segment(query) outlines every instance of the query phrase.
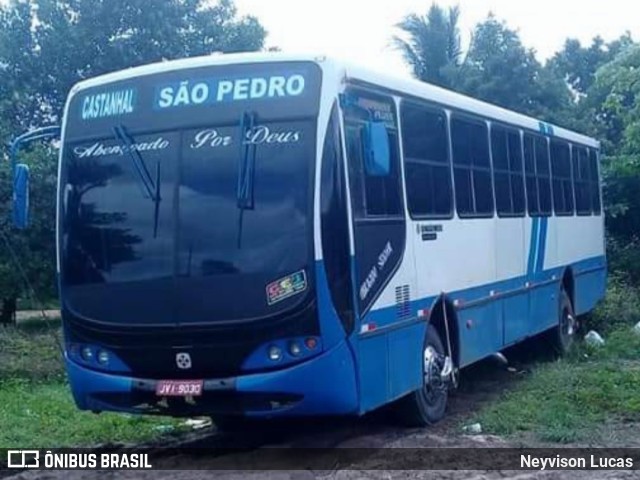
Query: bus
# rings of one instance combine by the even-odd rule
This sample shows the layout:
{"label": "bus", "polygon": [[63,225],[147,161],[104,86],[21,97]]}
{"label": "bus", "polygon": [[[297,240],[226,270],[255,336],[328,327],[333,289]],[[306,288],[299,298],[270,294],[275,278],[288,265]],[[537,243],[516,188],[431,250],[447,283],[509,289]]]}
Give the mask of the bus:
{"label": "bus", "polygon": [[461,369],[536,335],[561,354],[571,346],[580,316],[592,310],[605,293],[606,267],[598,142],[592,138],[422,82],[388,76],[325,57],[256,53],[182,59],[133,68],[80,82],[69,92],[62,123],[57,212],[57,257],[66,367],[73,396],[79,409],[179,416],[206,415],[225,426],[239,419],[326,415],[361,415],[392,402],[405,423],[424,426],[441,420]]}

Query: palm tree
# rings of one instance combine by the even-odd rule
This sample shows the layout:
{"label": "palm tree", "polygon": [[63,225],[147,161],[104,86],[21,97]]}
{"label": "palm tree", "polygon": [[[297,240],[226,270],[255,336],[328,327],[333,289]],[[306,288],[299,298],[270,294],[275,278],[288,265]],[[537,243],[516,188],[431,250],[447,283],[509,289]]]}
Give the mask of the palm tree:
{"label": "palm tree", "polygon": [[393,41],[396,48],[400,50],[406,63],[410,66],[415,76],[420,80],[438,85],[447,87],[451,87],[451,69],[459,64],[461,56],[460,35],[458,24],[460,11],[458,6],[451,7],[446,11],[436,4],[432,4],[426,16],[411,14],[407,16],[395,26],[404,32],[402,36],[394,36]]}

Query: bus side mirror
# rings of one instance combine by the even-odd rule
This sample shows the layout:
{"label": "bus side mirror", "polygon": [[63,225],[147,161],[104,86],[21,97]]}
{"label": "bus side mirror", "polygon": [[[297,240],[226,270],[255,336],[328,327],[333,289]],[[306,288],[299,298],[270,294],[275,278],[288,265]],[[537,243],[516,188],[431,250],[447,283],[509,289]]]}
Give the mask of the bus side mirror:
{"label": "bus side mirror", "polygon": [[29,221],[29,167],[24,164],[17,164],[15,168],[13,187],[13,203],[12,207],[13,213],[13,222],[15,227],[19,229],[23,229],[27,228]]}
{"label": "bus side mirror", "polygon": [[370,176],[387,176],[390,172],[390,147],[388,133],[385,124],[381,122],[367,122],[364,133],[365,153],[365,166],[366,174]]}

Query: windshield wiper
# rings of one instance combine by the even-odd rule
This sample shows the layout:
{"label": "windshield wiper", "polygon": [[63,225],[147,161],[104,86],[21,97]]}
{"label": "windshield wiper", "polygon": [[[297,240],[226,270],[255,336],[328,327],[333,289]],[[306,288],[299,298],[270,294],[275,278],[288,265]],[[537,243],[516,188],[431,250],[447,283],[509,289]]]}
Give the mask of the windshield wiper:
{"label": "windshield wiper", "polygon": [[155,182],[151,175],[140,153],[134,147],[134,141],[128,133],[123,125],[119,125],[114,128],[115,137],[125,144],[128,155],[133,165],[138,178],[143,188],[143,196],[151,199],[154,203],[154,238],[157,237],[159,217],[159,208],[161,200],[160,183],[160,161],[156,163]]}
{"label": "windshield wiper", "polygon": [[253,130],[256,124],[256,117],[255,113],[246,112],[242,114],[240,125],[240,148],[241,146],[237,190],[237,205],[240,210],[238,232],[238,248],[241,248],[241,243],[243,224],[243,218],[245,210],[252,210],[254,207],[254,190],[255,168],[256,145],[246,142],[246,136],[247,132]]}

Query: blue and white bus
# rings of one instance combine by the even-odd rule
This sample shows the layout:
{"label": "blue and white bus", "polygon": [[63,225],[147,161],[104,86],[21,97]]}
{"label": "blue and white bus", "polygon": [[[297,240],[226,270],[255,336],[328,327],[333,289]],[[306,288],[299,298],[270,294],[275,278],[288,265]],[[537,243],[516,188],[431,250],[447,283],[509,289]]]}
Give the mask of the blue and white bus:
{"label": "blue and white bus", "polygon": [[75,401],[80,409],[174,415],[210,415],[221,423],[239,418],[364,413],[395,401],[405,421],[418,426],[436,422],[444,415],[448,393],[461,369],[538,333],[557,350],[566,351],[576,331],[578,316],[590,312],[605,293],[606,267],[597,140],[427,84],[385,76],[323,57],[270,54],[245,54],[194,58],[139,67],[83,81],[71,90],[64,114],[59,172],[57,253],[67,369]]}

